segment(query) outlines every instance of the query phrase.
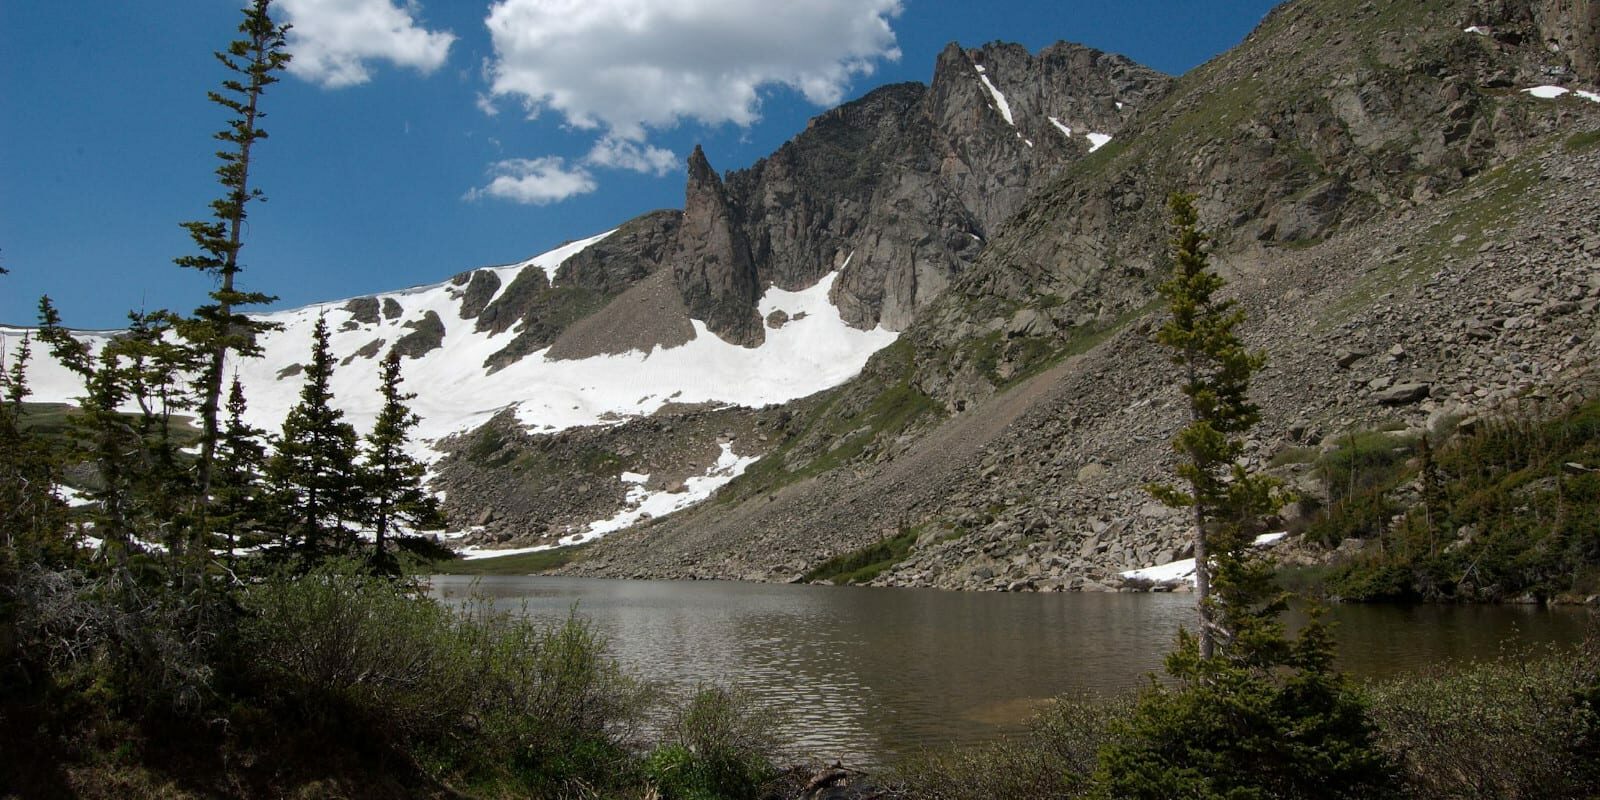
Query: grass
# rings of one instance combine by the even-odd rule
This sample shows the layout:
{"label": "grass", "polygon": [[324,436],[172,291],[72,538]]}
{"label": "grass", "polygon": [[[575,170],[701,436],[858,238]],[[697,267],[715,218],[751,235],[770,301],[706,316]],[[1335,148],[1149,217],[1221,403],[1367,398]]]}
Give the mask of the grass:
{"label": "grass", "polygon": [[1467,199],[1456,204],[1446,217],[1412,241],[1405,252],[1362,277],[1353,290],[1328,307],[1319,322],[1318,330],[1326,330],[1377,304],[1381,296],[1423,282],[1443,265],[1462,262],[1499,232],[1499,226],[1524,214],[1532,203],[1531,191],[1543,178],[1538,162],[1539,152],[1525,154],[1482,175],[1459,194]]}
{"label": "grass", "polygon": [[868,546],[831,558],[804,574],[805,582],[827,581],[837,585],[866,583],[908,556],[922,530],[920,526],[912,528]]}
{"label": "grass", "polygon": [[526,575],[555,569],[583,559],[589,545],[577,545],[568,547],[560,547],[550,550],[497,557],[467,560],[458,558],[433,562],[429,570],[434,574],[453,575]]}
{"label": "grass", "polygon": [[[925,530],[925,526],[920,525],[904,530],[896,535],[867,546],[831,558],[806,573],[803,577],[806,582],[827,581],[837,585],[868,583],[907,558],[913,550],[917,541]],[[944,536],[944,540],[958,537],[959,533],[953,532]]]}
{"label": "grass", "polygon": [[[55,444],[64,443],[74,432],[71,418],[79,412],[78,406],[64,403],[23,402],[20,428],[26,432],[36,433]],[[171,421],[173,440],[183,447],[198,441],[201,431],[194,425],[195,419],[186,415],[173,415]],[[123,413],[123,417],[132,422],[138,419],[137,414]]]}
{"label": "grass", "polygon": [[908,431],[926,419],[943,416],[943,407],[912,384],[914,355],[910,342],[903,338],[876,354],[858,381],[826,393],[814,404],[807,404],[797,420],[790,421],[787,438],[717,495],[717,503],[733,503],[848,464],[866,456],[870,447]]}
{"label": "grass", "polygon": [[1306,446],[1292,446],[1283,448],[1274,454],[1269,462],[1269,468],[1277,468],[1292,464],[1307,464],[1316,461],[1320,453],[1319,448]]}
{"label": "grass", "polygon": [[1564,147],[1569,152],[1582,152],[1600,146],[1600,130],[1594,130],[1574,134],[1565,140]]}

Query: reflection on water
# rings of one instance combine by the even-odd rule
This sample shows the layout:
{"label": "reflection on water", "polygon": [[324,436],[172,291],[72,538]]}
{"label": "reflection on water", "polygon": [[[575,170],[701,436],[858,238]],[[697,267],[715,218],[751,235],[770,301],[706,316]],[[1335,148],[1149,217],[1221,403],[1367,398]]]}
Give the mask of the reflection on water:
{"label": "reflection on water", "polygon": [[[570,578],[436,576],[434,594],[456,601],[476,593],[493,598],[500,608],[558,620],[575,607],[607,637],[616,656],[633,674],[682,686],[704,683],[744,687],[762,702],[783,710],[789,736],[805,754],[862,764],[921,746],[976,742],[1016,729],[1045,699],[1061,693],[1104,693],[1134,688],[1158,669],[1178,627],[1193,619],[1193,595],[1147,594],[1005,594],[702,582],[622,581]],[[1527,643],[1576,641],[1583,634],[1588,612],[1512,607],[1351,607],[1332,609],[1343,667],[1358,675],[1379,676],[1438,663],[1494,656],[1508,638]]]}

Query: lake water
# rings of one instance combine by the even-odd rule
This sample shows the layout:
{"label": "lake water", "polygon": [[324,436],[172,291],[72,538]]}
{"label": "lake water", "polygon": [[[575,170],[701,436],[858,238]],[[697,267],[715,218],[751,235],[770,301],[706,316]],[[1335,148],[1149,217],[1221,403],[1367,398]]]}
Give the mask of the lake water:
{"label": "lake water", "polygon": [[[989,740],[1020,727],[1041,701],[1062,693],[1110,693],[1137,687],[1157,670],[1180,625],[1193,625],[1193,595],[1160,594],[1011,594],[708,582],[626,581],[554,577],[434,577],[434,595],[451,601],[481,593],[506,609],[560,621],[574,608],[608,638],[613,654],[635,675],[683,687],[704,683],[741,687],[785,715],[784,732],[801,754],[865,765],[926,745],[940,746]],[[1496,656],[1509,641],[1519,646],[1579,641],[1594,615],[1582,609],[1486,606],[1342,606],[1331,609],[1342,667],[1359,676],[1378,677],[1437,664]]]}

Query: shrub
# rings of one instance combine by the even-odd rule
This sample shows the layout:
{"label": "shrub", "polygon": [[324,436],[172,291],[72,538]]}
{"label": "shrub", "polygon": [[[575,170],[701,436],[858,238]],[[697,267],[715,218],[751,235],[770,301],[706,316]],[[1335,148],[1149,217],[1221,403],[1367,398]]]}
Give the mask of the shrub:
{"label": "shrub", "polygon": [[1152,684],[1142,695],[1131,717],[1115,727],[1112,739],[1102,750],[1097,778],[1106,797],[1149,799],[1180,797],[1238,800],[1392,797],[1395,773],[1379,748],[1361,696],[1347,686],[1342,676],[1331,668],[1332,650],[1324,628],[1313,620],[1292,643],[1269,630],[1242,629],[1231,651],[1212,659],[1201,658],[1193,637],[1181,633],[1179,646],[1168,658],[1166,671],[1180,682],[1172,688]]}
{"label": "shrub", "polygon": [[646,762],[646,772],[668,800],[731,800],[758,796],[763,786],[774,779],[778,772],[770,759],[778,745],[771,733],[772,713],[754,706],[748,694],[711,687],[702,687],[674,711],[666,728],[664,743],[652,752]]}
{"label": "shrub", "polygon": [[466,712],[476,723],[470,734],[479,740],[469,748],[474,772],[486,773],[508,764],[519,783],[560,793],[575,785],[616,786],[634,777],[633,755],[645,716],[655,700],[655,688],[630,678],[607,653],[605,641],[584,621],[572,615],[560,625],[548,626],[522,616],[494,610],[489,601],[476,600],[463,611],[455,629],[466,654],[466,679],[473,687]]}
{"label": "shrub", "polygon": [[336,729],[351,727],[408,741],[436,733],[453,721],[467,695],[450,637],[450,612],[440,605],[408,596],[386,578],[374,576],[354,559],[329,560],[301,577],[283,575],[247,590],[240,599],[248,616],[241,630],[241,651],[249,660],[241,668],[256,675],[256,686],[312,725]]}
{"label": "shrub", "polygon": [[487,600],[477,600],[458,612],[414,593],[407,585],[366,573],[358,560],[330,560],[300,577],[283,576],[250,589],[242,599],[247,614],[239,649],[248,686],[281,712],[329,738],[351,738],[417,759],[434,776],[501,788],[516,793],[563,794],[578,786],[618,786],[634,777],[631,751],[652,690],[626,676],[606,653],[604,641],[576,616],[554,627],[494,609]]}
{"label": "shrub", "polygon": [[1321,458],[1317,467],[1332,500],[1337,501],[1371,491],[1390,488],[1402,472],[1415,444],[1413,439],[1394,435],[1384,430],[1346,433],[1335,440],[1336,448]]}
{"label": "shrub", "polygon": [[7,593],[13,610],[16,662],[7,666],[18,671],[18,683],[29,683],[42,690],[48,684],[94,691],[100,701],[134,714],[197,715],[214,702],[217,648],[231,633],[232,621],[215,598],[201,592],[189,594],[136,584],[127,575],[95,576],[78,570],[31,567],[20,572]]}
{"label": "shrub", "polygon": [[1473,798],[1592,798],[1600,796],[1600,647],[1593,637],[1585,646],[1566,652],[1546,653],[1539,657],[1509,656],[1450,671],[1435,671],[1381,683],[1372,691],[1372,712],[1380,731],[1379,744],[1402,765],[1404,780],[1419,800],[1447,800]]}
{"label": "shrub", "polygon": [[933,800],[988,800],[992,798],[1073,798],[1090,796],[1098,751],[1108,742],[1114,722],[1127,716],[1134,704],[1128,695],[1107,698],[1061,697],[1031,720],[1025,733],[977,748],[921,752],[897,765],[889,779],[905,796]]}
{"label": "shrub", "polygon": [[[1330,545],[1351,536],[1377,539],[1379,544],[1330,575],[1330,589],[1347,599],[1372,600],[1407,599],[1493,601],[1525,594],[1547,599],[1566,593],[1592,593],[1600,573],[1600,475],[1582,468],[1600,457],[1600,401],[1557,410],[1526,407],[1499,418],[1478,421],[1470,433],[1456,437],[1435,450],[1421,448],[1418,467],[1406,467],[1387,480],[1344,497],[1308,528],[1308,537]],[[1406,496],[1404,484],[1414,479],[1421,498],[1392,525],[1388,521],[1401,508],[1389,498]]]}

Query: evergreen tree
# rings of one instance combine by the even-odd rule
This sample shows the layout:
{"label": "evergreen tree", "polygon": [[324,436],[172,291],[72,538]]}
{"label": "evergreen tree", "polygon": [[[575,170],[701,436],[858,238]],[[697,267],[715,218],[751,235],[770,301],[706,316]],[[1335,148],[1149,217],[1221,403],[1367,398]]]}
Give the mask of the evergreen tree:
{"label": "evergreen tree", "polygon": [[249,425],[244,419],[247,405],[242,386],[236,375],[232,381],[226,407],[228,415],[219,437],[216,454],[216,472],[212,486],[212,508],[210,519],[216,533],[223,536],[229,559],[233,558],[241,535],[256,531],[265,516],[263,477],[267,451],[263,443],[264,431]]}
{"label": "evergreen tree", "polygon": [[23,334],[14,351],[9,351],[0,335],[0,575],[24,563],[60,563],[68,558],[71,549],[65,538],[66,522],[64,505],[56,494],[57,478],[55,464],[45,443],[25,429],[25,401],[29,394],[26,369],[32,354],[31,336]]}
{"label": "evergreen tree", "polygon": [[[354,519],[360,481],[356,468],[357,436],[352,426],[343,420],[343,412],[332,406],[331,378],[334,370],[326,318],[319,316],[313,331],[312,352],[298,404],[287,414],[274,454],[268,464],[268,478],[287,517],[285,534],[292,538],[298,533],[300,546],[314,559],[329,544],[344,546],[342,521]],[[342,541],[323,542],[324,534],[330,534]]]}
{"label": "evergreen tree", "polygon": [[40,299],[39,339],[48,345],[54,358],[83,381],[84,393],[79,399],[79,410],[70,418],[76,434],[70,440],[74,447],[69,456],[94,464],[98,486],[85,494],[95,503],[91,519],[96,535],[103,542],[103,554],[114,567],[126,567],[138,522],[136,487],[140,484],[139,475],[148,460],[144,440],[136,426],[118,410],[129,399],[128,380],[115,338],[101,347],[98,353],[60,327],[60,316],[47,296]]}
{"label": "evergreen tree", "polygon": [[380,390],[383,402],[372,432],[367,436],[363,481],[365,496],[366,520],[375,530],[374,564],[381,569],[393,569],[393,561],[386,549],[386,538],[397,522],[419,530],[442,525],[438,501],[424,486],[425,467],[405,451],[411,431],[419,421],[419,417],[405,404],[416,394],[403,392],[399,352],[391,349],[382,361]]}
{"label": "evergreen tree", "polygon": [[215,172],[225,192],[211,203],[212,219],[181,223],[201,252],[174,260],[179,266],[199,270],[217,282],[209,303],[199,308],[184,327],[184,336],[202,359],[196,383],[202,434],[196,481],[202,517],[211,498],[212,475],[218,436],[223,370],[228,354],[258,355],[257,334],[270,326],[239,313],[242,307],[270,302],[273,298],[262,293],[240,291],[236,280],[243,267],[239,258],[248,202],[266,199],[259,189],[250,187],[251,148],[268,134],[259,124],[266,115],[259,105],[266,88],[280,80],[276,74],[285,68],[292,57],[285,51],[288,26],[275,24],[268,13],[271,0],[252,0],[238,29],[243,36],[213,55],[232,76],[222,82],[222,92],[208,92],[208,98],[232,114],[225,128],[214,135],[226,145],[215,154],[222,162]]}
{"label": "evergreen tree", "polygon": [[1259,421],[1259,409],[1247,399],[1250,377],[1264,365],[1264,354],[1248,352],[1234,330],[1244,318],[1234,301],[1216,297],[1225,281],[1210,269],[1205,247],[1209,237],[1199,230],[1192,197],[1175,193],[1169,201],[1176,236],[1172,239],[1174,275],[1158,289],[1167,302],[1171,317],[1157,333],[1156,340],[1175,351],[1173,359],[1183,372],[1182,392],[1189,400],[1190,423],[1177,434],[1172,446],[1181,455],[1176,473],[1188,486],[1187,491],[1167,484],[1148,487],[1155,497],[1171,507],[1192,509],[1199,619],[1199,648],[1202,658],[1213,657],[1218,640],[1232,635],[1219,624],[1211,582],[1216,556],[1245,551],[1250,524],[1275,508],[1272,481],[1249,473],[1238,462],[1244,448],[1243,434]]}
{"label": "evergreen tree", "polygon": [[149,539],[161,541],[166,548],[170,569],[176,574],[183,572],[185,559],[193,560],[185,574],[196,575],[211,555],[204,542],[191,541],[189,533],[193,519],[188,513],[194,496],[194,486],[174,435],[174,414],[194,408],[194,402],[185,385],[185,377],[200,364],[193,351],[171,336],[180,318],[167,311],[129,313],[130,328],[106,347],[120,363],[118,372],[125,385],[127,401],[139,409],[130,421],[140,440],[137,467],[130,476],[136,518]]}
{"label": "evergreen tree", "polygon": [[1105,795],[1114,798],[1191,798],[1245,800],[1276,798],[1359,798],[1391,796],[1395,771],[1378,749],[1362,701],[1333,667],[1333,644],[1317,612],[1295,640],[1288,637],[1281,619],[1288,596],[1275,585],[1272,564],[1252,546],[1252,523],[1276,506],[1275,483],[1238,465],[1243,436],[1259,417],[1247,398],[1250,377],[1263,366],[1264,356],[1247,352],[1234,331],[1244,316],[1231,302],[1215,298],[1224,281],[1209,269],[1191,198],[1176,194],[1170,201],[1176,233],[1173,243],[1174,277],[1160,288],[1172,316],[1156,339],[1175,350],[1190,403],[1190,421],[1173,443],[1182,456],[1176,472],[1188,483],[1188,492],[1169,486],[1151,486],[1152,493],[1170,505],[1194,508],[1197,585],[1201,588],[1199,637],[1182,632],[1165,668],[1177,683],[1169,688],[1153,683],[1142,695],[1135,712],[1101,751],[1097,779]]}

